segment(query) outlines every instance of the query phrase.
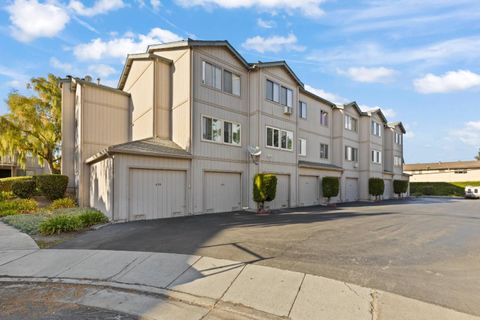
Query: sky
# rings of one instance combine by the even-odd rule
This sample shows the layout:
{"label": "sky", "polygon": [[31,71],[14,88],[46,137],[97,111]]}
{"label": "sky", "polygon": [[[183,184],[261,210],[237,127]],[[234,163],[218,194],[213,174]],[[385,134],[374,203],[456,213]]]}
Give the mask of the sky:
{"label": "sky", "polygon": [[364,109],[381,107],[389,121],[402,121],[407,130],[404,146],[405,163],[472,160],[480,146],[480,0],[304,0],[300,1],[280,0],[102,0],[87,1],[73,0],[1,0],[0,5],[0,115],[8,111],[5,101],[12,90],[31,95],[25,85],[30,78],[52,74],[63,77],[67,75],[82,77],[86,75],[101,79],[101,83],[115,87],[127,54],[144,52],[147,45],[189,38],[203,40],[228,40],[249,62],[279,60],[286,60],[309,90],[336,103],[355,101]]}

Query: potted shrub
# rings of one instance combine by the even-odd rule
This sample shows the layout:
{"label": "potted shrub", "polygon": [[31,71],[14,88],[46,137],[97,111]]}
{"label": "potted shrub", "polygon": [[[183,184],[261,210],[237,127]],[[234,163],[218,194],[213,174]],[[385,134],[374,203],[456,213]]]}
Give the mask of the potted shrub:
{"label": "potted shrub", "polygon": [[254,179],[253,188],[253,193],[254,201],[257,202],[257,214],[268,214],[269,212],[265,210],[264,205],[265,202],[274,201],[276,194],[277,176],[270,174],[260,173],[255,175]]}
{"label": "potted shrub", "polygon": [[402,194],[406,193],[408,190],[408,184],[409,184],[408,180],[394,180],[393,183],[394,193],[398,195],[398,198],[402,198]]}
{"label": "potted shrub", "polygon": [[327,198],[327,205],[331,205],[335,206],[335,204],[330,204],[330,198],[338,196],[339,192],[339,187],[340,183],[338,177],[324,177],[322,180],[322,190],[323,196]]}
{"label": "potted shrub", "polygon": [[384,180],[380,178],[370,178],[369,181],[369,194],[373,196],[374,196],[374,200],[379,200],[379,197],[383,195],[385,186],[384,185]]}

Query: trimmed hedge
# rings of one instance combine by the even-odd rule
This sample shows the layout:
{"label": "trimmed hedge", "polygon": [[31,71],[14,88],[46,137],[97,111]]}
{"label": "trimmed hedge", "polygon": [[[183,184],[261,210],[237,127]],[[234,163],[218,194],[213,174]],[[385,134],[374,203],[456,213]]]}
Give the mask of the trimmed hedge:
{"label": "trimmed hedge", "polygon": [[324,177],[322,180],[322,190],[323,196],[327,198],[329,203],[331,197],[336,197],[339,193],[339,187],[340,185],[339,178],[335,177]]}
{"label": "trimmed hedge", "polygon": [[369,194],[373,196],[375,196],[375,198],[384,194],[385,185],[384,184],[384,180],[380,178],[370,178],[369,181]]}
{"label": "trimmed hedge", "polygon": [[36,190],[36,185],[34,180],[18,180],[20,181],[15,181],[12,185],[12,191],[14,195],[18,197],[23,199],[27,199],[31,198],[34,194]]}
{"label": "trimmed hedge", "polygon": [[431,196],[459,196],[463,197],[465,194],[465,186],[480,186],[480,181],[472,181],[468,182],[410,182],[410,195],[420,196],[424,195]]}
{"label": "trimmed hedge", "polygon": [[68,176],[62,175],[52,174],[50,175],[43,175],[35,176],[36,183],[39,190],[41,194],[50,200],[54,200],[59,199],[64,197],[68,183]]}
{"label": "trimmed hedge", "polygon": [[0,179],[0,191],[7,192],[12,192],[12,186],[14,182],[19,181],[32,180],[32,177],[30,176],[20,176],[16,177],[4,178]]}
{"label": "trimmed hedge", "polygon": [[400,197],[402,194],[406,193],[408,189],[409,181],[407,180],[395,180],[393,181],[393,185],[394,193],[396,194]]}
{"label": "trimmed hedge", "polygon": [[277,177],[272,174],[267,174],[261,173],[255,175],[254,179],[253,188],[253,193],[254,201],[261,204],[262,209],[264,202],[274,201],[276,195]]}

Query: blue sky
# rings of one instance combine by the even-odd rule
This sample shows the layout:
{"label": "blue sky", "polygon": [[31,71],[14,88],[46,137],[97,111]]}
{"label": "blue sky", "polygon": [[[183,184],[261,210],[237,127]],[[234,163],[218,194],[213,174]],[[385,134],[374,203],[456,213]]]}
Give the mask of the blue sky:
{"label": "blue sky", "polygon": [[310,90],[330,100],[340,103],[354,100],[364,108],[382,107],[390,121],[403,121],[408,131],[405,141],[405,162],[472,160],[480,145],[480,2],[476,0],[360,0],[356,1],[320,0],[289,1],[283,0],[131,0],[101,0],[91,1],[67,0],[33,1],[2,1],[0,14],[0,115],[6,112],[5,100],[11,90],[25,91],[25,81],[34,76],[44,76],[48,74],[101,77],[102,83],[115,86],[127,53],[143,52],[148,44],[166,42],[189,37],[207,40],[228,39],[248,61],[286,60]]}

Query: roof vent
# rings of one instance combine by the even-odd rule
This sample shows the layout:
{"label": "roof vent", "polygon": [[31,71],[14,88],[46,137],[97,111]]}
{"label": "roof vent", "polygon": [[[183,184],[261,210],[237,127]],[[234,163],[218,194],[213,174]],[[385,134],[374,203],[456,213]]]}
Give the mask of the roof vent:
{"label": "roof vent", "polygon": [[85,81],[88,82],[92,82],[92,77],[88,75],[87,74],[84,78]]}

